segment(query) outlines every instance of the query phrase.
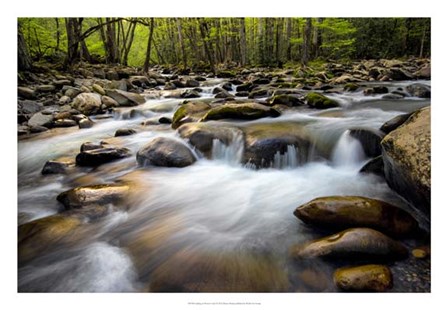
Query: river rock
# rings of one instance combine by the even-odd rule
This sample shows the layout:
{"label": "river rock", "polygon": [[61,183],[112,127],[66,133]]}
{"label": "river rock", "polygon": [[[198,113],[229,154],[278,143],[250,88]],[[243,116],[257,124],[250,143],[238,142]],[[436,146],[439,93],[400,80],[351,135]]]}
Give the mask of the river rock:
{"label": "river rock", "polygon": [[325,109],[329,108],[338,107],[339,105],[337,102],[319,93],[313,92],[311,92],[306,95],[305,100],[308,105],[309,106],[313,108],[320,109]]}
{"label": "river rock", "polygon": [[305,204],[300,206],[294,211],[294,215],[306,223],[327,228],[336,229],[345,229],[353,227],[367,227],[375,229],[390,235],[399,236],[408,235],[413,232],[418,228],[418,223],[409,213],[401,209],[386,202],[365,197],[355,196],[330,196],[317,198]]}
{"label": "river rock", "polygon": [[42,218],[23,224],[18,227],[18,260],[20,265],[34,258],[38,255],[44,253],[48,247],[59,243],[74,234],[76,230],[82,223],[81,219],[74,217],[69,217],[58,214]]}
{"label": "river rock", "polygon": [[173,117],[172,128],[177,129],[181,125],[185,123],[197,121],[212,107],[207,103],[199,101],[189,102],[187,101],[180,106],[175,112]]}
{"label": "river rock", "polygon": [[87,129],[93,127],[95,123],[90,119],[88,118],[84,118],[78,121],[78,125],[80,129]]}
{"label": "river rock", "polygon": [[100,112],[101,104],[102,104],[100,95],[95,93],[81,93],[75,97],[71,105],[74,108],[86,115],[92,115],[97,113]]}
{"label": "river rock", "polygon": [[334,283],[341,291],[356,292],[385,292],[393,287],[393,280],[391,271],[387,266],[381,265],[362,265],[364,266],[349,267],[345,267],[337,269],[334,274]]}
{"label": "river rock", "polygon": [[399,242],[392,239],[378,231],[368,228],[351,228],[330,236],[301,245],[294,247],[291,254],[298,259],[329,258],[333,258],[351,260],[357,260],[364,259],[368,260],[375,259],[383,259],[390,260],[406,258],[408,254],[407,249]]}
{"label": "river rock", "polygon": [[106,89],[106,95],[112,98],[117,102],[118,102],[119,106],[137,106],[137,105],[145,103],[145,99],[142,95],[125,91],[118,89]]}
{"label": "river rock", "polygon": [[178,252],[161,263],[154,271],[151,275],[150,288],[150,292],[199,292],[197,293],[216,292],[226,293],[233,292],[248,292],[252,293],[259,292],[282,292],[287,291],[289,284],[287,275],[275,261],[260,255],[242,255],[216,254],[185,249]]}
{"label": "river rock", "polygon": [[56,89],[57,88],[53,85],[38,85],[36,88],[37,91],[42,93],[51,92],[55,91]]}
{"label": "river rock", "polygon": [[269,88],[261,88],[257,87],[257,88],[252,89],[249,94],[248,98],[252,99],[268,97],[271,95],[272,95],[273,90]]}
{"label": "river rock", "polygon": [[117,107],[119,107],[119,105],[117,101],[112,98],[108,96],[102,96],[101,99],[102,104],[104,105],[106,109]]}
{"label": "river rock", "polygon": [[77,187],[61,193],[57,196],[57,200],[63,204],[66,210],[81,208],[93,205],[103,205],[120,203],[128,194],[130,190],[130,186],[126,184],[100,184],[98,185],[93,185],[89,186]]}
{"label": "river rock", "polygon": [[107,94],[106,93],[102,86],[101,86],[97,84],[93,84],[92,87],[93,91],[103,96]]}
{"label": "river rock", "polygon": [[361,168],[359,172],[362,173],[372,173],[382,177],[384,177],[384,164],[382,156],[378,156],[376,157],[371,159]]}
{"label": "river rock", "polygon": [[396,129],[408,120],[408,119],[412,114],[413,113],[408,113],[406,114],[402,114],[395,117],[391,119],[385,123],[380,127],[380,130],[386,134],[390,133],[391,132]]}
{"label": "river rock", "polygon": [[188,89],[181,93],[180,97],[183,98],[187,99],[194,98],[199,98],[200,96],[200,94],[195,90]]}
{"label": "river rock", "polygon": [[75,161],[71,158],[57,158],[59,159],[50,160],[46,162],[41,172],[43,175],[52,174],[65,174],[69,168],[74,167],[75,165]]}
{"label": "river rock", "polygon": [[200,85],[199,81],[196,80],[191,78],[187,78],[185,81],[185,86],[188,87],[199,87]]}
{"label": "river rock", "polygon": [[90,142],[86,142],[82,144],[80,148],[80,152],[84,152],[86,151],[98,149],[104,148],[104,144],[102,143],[97,144]]}
{"label": "river rock", "polygon": [[431,79],[431,66],[429,63],[421,68],[416,72],[413,74],[419,79]]}
{"label": "river rock", "polygon": [[245,83],[237,86],[236,89],[237,92],[247,91],[250,92],[254,87],[254,85],[253,84],[249,82],[250,83]]}
{"label": "river rock", "polygon": [[242,131],[237,128],[224,125],[220,124],[198,123],[189,123],[183,125],[178,128],[179,135],[184,139],[187,139],[190,144],[203,153],[206,157],[210,158],[213,146],[213,141],[218,140],[224,144],[228,145],[235,139],[243,136]]}
{"label": "river rock", "polygon": [[280,114],[280,112],[273,108],[267,107],[258,103],[230,103],[215,107],[209,110],[201,119],[201,121],[213,120],[226,119],[228,118],[233,119],[245,119],[249,120],[261,118],[266,117],[278,117]]}
{"label": "river rock", "polygon": [[116,131],[114,137],[125,136],[132,135],[137,133],[137,131],[131,128],[121,128],[117,130]]}
{"label": "river rock", "polygon": [[405,80],[411,80],[415,77],[412,74],[405,70],[400,68],[392,68],[387,71],[387,76],[392,80],[400,81]]}
{"label": "river rock", "polygon": [[357,91],[358,90],[360,86],[358,84],[354,83],[349,83],[345,84],[343,89],[346,91],[353,92]]}
{"label": "river rock", "polygon": [[170,82],[168,82],[165,84],[163,89],[166,90],[173,90],[177,89],[177,87],[174,83]]}
{"label": "river rock", "polygon": [[37,112],[39,113],[35,113],[28,121],[28,126],[32,127],[43,126],[49,128],[47,127],[51,127],[53,120],[54,119],[52,114],[44,114],[41,112]]}
{"label": "river rock", "polygon": [[429,86],[419,83],[416,83],[409,85],[406,87],[406,91],[412,96],[422,98],[431,98],[431,90]]}
{"label": "river rock", "polygon": [[71,119],[59,119],[55,121],[54,120],[53,126],[56,127],[70,127],[77,126],[77,122]]}
{"label": "river rock", "polygon": [[375,157],[381,155],[381,147],[380,143],[384,136],[384,135],[381,131],[369,128],[349,128],[350,135],[358,140],[361,144],[366,155],[370,157]]}
{"label": "river rock", "polygon": [[386,180],[389,186],[411,203],[417,208],[429,214],[430,213],[431,179],[431,139],[430,116],[430,107],[426,107],[412,114],[406,122],[402,125],[388,134],[381,142],[384,164],[384,169]]}
{"label": "river rock", "polygon": [[280,95],[276,95],[268,100],[269,105],[274,105],[278,104],[285,105],[289,107],[298,106],[303,105],[304,103],[299,97],[298,95],[288,94],[278,94]]}
{"label": "river rock", "polygon": [[223,89],[220,92],[215,95],[215,98],[232,98],[235,96],[231,94],[227,91]]}
{"label": "river rock", "polygon": [[49,130],[49,128],[42,126],[32,126],[28,128],[31,133],[37,133],[44,132]]}
{"label": "river rock", "polygon": [[128,80],[131,85],[138,87],[152,87],[157,85],[157,81],[155,84],[149,80],[146,76],[131,76]]}
{"label": "river rock", "polygon": [[72,87],[63,87],[64,95],[69,97],[73,99],[77,96],[83,92],[78,88]]}
{"label": "river rock", "polygon": [[29,99],[36,99],[36,91],[33,90],[27,87],[18,87],[18,95],[20,98]]}
{"label": "river rock", "polygon": [[33,114],[38,112],[43,109],[44,105],[40,102],[29,100],[26,100],[22,101],[18,101],[18,110],[23,114]]}
{"label": "river rock", "polygon": [[308,134],[301,125],[295,123],[283,122],[279,123],[255,124],[241,128],[244,132],[245,136],[244,162],[252,164],[257,168],[264,168],[269,167],[273,164],[275,156],[284,155],[288,150],[294,148],[296,155],[296,159],[298,164],[306,161],[311,145],[310,138]]}
{"label": "river rock", "polygon": [[150,166],[148,165],[167,167],[179,167],[179,168],[188,166],[194,163],[196,159],[192,152],[187,146],[176,140],[169,138],[160,137],[154,139],[139,150],[137,154],[137,161],[140,166]]}
{"label": "river rock", "polygon": [[103,148],[91,150],[83,151],[76,156],[76,164],[79,166],[95,167],[106,163],[124,158],[131,156],[131,151],[126,148],[120,148],[106,147],[108,148]]}

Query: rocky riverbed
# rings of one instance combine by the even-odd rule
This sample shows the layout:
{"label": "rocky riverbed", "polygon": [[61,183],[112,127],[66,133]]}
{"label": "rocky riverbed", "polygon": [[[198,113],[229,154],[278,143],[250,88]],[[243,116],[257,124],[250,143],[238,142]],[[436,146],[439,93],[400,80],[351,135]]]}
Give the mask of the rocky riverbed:
{"label": "rocky riverbed", "polygon": [[407,61],[389,60],[365,61],[348,65],[329,63],[319,70],[308,68],[283,70],[257,69],[222,70],[215,75],[157,67],[144,75],[131,68],[99,65],[81,66],[70,72],[60,72],[46,67],[35,73],[23,73],[19,76],[18,101],[18,144],[19,291],[194,292],[311,292],[359,291],[430,292],[430,61],[425,59],[412,59]]}

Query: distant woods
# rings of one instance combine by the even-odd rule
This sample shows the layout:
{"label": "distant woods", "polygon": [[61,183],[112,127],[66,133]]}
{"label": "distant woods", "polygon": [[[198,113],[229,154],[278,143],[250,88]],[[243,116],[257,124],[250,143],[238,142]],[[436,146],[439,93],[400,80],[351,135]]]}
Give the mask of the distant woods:
{"label": "distant woods", "polygon": [[280,67],[288,63],[301,63],[305,65],[314,60],[344,60],[369,58],[430,57],[430,18],[425,18],[18,18],[18,70],[29,70],[33,63],[43,60],[62,64],[67,67],[79,62],[119,64],[140,67],[146,71],[150,65],[160,64],[167,65],[177,65],[181,67],[214,70],[218,65],[233,66],[265,66]]}

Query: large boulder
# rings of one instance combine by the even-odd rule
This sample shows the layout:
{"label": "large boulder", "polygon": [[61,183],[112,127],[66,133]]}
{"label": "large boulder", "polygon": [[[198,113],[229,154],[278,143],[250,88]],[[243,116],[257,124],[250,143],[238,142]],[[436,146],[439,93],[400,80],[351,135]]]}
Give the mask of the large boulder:
{"label": "large boulder", "polygon": [[410,214],[403,210],[386,202],[365,197],[355,196],[330,196],[317,198],[305,204],[300,206],[294,211],[294,215],[306,223],[333,229],[345,229],[353,227],[367,227],[375,229],[388,234],[397,236],[410,234],[418,228],[418,223]]}
{"label": "large boulder", "polygon": [[95,93],[82,93],[76,96],[71,104],[71,106],[79,111],[83,114],[88,115],[92,115],[97,113],[100,112],[101,104],[102,104],[100,95]]}
{"label": "large boulder", "polygon": [[291,254],[298,259],[329,258],[336,258],[350,260],[358,260],[363,259],[367,260],[378,259],[402,259],[407,257],[408,252],[404,245],[399,242],[392,239],[380,232],[369,228],[351,228],[327,237],[294,247]]}
{"label": "large boulder", "polygon": [[429,214],[430,213],[431,189],[431,148],[430,107],[426,107],[412,114],[406,122],[395,130],[389,133],[381,142],[384,164],[384,169],[386,180],[389,186],[411,203],[417,208]]}
{"label": "large boulder", "polygon": [[431,79],[431,66],[429,63],[421,68],[416,72],[414,74],[417,78],[422,79]]}
{"label": "large boulder", "polygon": [[357,139],[361,144],[366,155],[370,157],[375,157],[381,155],[381,148],[380,144],[382,139],[383,139],[384,135],[381,131],[369,128],[351,128],[349,131],[351,136]]}
{"label": "large boulder", "polygon": [[392,80],[400,81],[405,80],[410,80],[414,78],[412,74],[407,71],[403,69],[397,68],[392,68],[387,71],[387,76]]}
{"label": "large boulder", "polygon": [[120,106],[137,106],[137,105],[145,103],[145,99],[142,95],[135,93],[125,91],[118,89],[106,89],[106,95],[114,99],[119,105]]}
{"label": "large boulder", "polygon": [[325,109],[329,108],[338,107],[339,105],[337,102],[319,93],[313,92],[311,92],[306,95],[305,100],[308,105],[309,106],[313,108],[320,109]]}
{"label": "large boulder", "polygon": [[196,159],[191,150],[184,144],[176,140],[169,138],[160,137],[154,139],[139,150],[137,154],[137,161],[140,166],[146,166],[150,165],[168,167],[185,167],[194,163]]}
{"label": "large boulder", "polygon": [[380,127],[380,130],[386,134],[390,133],[391,132],[396,129],[408,120],[408,118],[413,114],[411,113],[407,113],[405,114],[401,114],[391,119],[385,123]]}
{"label": "large boulder", "polygon": [[309,135],[302,125],[292,122],[281,122],[280,123],[252,124],[242,128],[245,135],[245,139],[244,162],[254,165],[258,168],[270,167],[274,162],[275,157],[286,154],[288,150],[294,149],[295,153],[289,155],[291,156],[295,155],[296,164],[305,162],[309,153],[311,144]]}
{"label": "large boulder", "polygon": [[100,184],[98,185],[93,185],[73,188],[58,195],[57,200],[63,204],[66,210],[81,208],[84,208],[93,205],[97,205],[116,204],[122,201],[128,194],[130,190],[130,186],[126,184]]}
{"label": "large boulder", "polygon": [[250,103],[230,103],[215,107],[209,110],[201,119],[201,121],[213,120],[226,119],[240,119],[251,120],[266,117],[276,117],[280,115],[280,112],[273,108],[268,107],[257,103],[252,102]]}
{"label": "large boulder", "polygon": [[189,123],[183,125],[178,128],[179,135],[184,139],[187,139],[190,144],[200,151],[206,156],[210,158],[214,140],[218,140],[225,145],[229,145],[237,136],[242,135],[242,131],[237,128],[219,124],[201,123]]}
{"label": "large boulder", "polygon": [[123,148],[105,147],[107,148],[102,148],[90,150],[83,151],[76,156],[76,164],[79,166],[94,167],[117,160],[131,156],[131,152],[128,148]]}
{"label": "large boulder", "polygon": [[387,266],[381,265],[363,265],[361,266],[340,268],[336,270],[333,277],[335,285],[342,291],[355,292],[385,292],[393,287],[393,280],[391,271]]}

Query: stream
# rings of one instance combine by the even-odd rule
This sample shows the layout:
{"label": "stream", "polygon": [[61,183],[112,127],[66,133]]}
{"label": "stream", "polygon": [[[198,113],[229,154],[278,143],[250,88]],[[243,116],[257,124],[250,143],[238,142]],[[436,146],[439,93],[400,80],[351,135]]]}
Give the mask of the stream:
{"label": "stream", "polygon": [[[364,127],[375,129],[394,117],[429,105],[429,99],[409,97],[398,100],[384,100],[377,96],[365,96],[361,91],[327,95],[340,103],[341,107],[326,110],[288,109],[278,118],[262,118],[254,121],[228,120],[222,121],[242,128],[253,125],[287,122],[303,126],[311,135],[316,145],[323,145],[330,151],[327,157],[309,155],[306,163],[298,161],[297,150],[291,145],[285,154],[276,154],[270,168],[256,169],[249,164],[241,164],[244,147],[243,138],[235,132],[232,143],[225,145],[215,139],[210,159],[190,146],[198,161],[186,168],[138,167],[135,155],[141,147],[155,137],[168,137],[184,142],[169,124],[141,125],[148,118],[171,117],[182,99],[157,98],[147,95],[147,102],[137,107],[117,109],[109,118],[91,117],[97,123],[90,129],[58,128],[18,141],[18,203],[19,225],[60,212],[63,206],[55,199],[57,195],[73,187],[127,180],[136,185],[125,203],[126,208],[115,208],[100,220],[83,225],[75,237],[63,245],[42,253],[31,261],[18,267],[19,292],[132,292],[165,291],[327,292],[336,291],[331,282],[332,273],[339,264],[316,260],[305,265],[298,264],[290,258],[289,249],[294,246],[329,234],[301,223],[293,214],[296,207],[318,197],[337,195],[358,195],[384,200],[407,210],[416,216],[423,228],[429,230],[429,223],[388,187],[384,179],[373,174],[360,174],[359,170],[370,159],[364,154],[361,144],[347,133],[349,128]],[[56,158],[76,156],[82,143],[89,141],[96,143],[104,140],[130,149],[133,156],[93,168],[77,167],[67,174],[42,175],[41,171],[46,161]],[[406,292],[429,291],[429,283],[419,280],[420,275],[429,273],[429,261],[405,261],[390,264],[394,277],[394,291]],[[224,83],[225,79],[208,79],[200,100],[213,97],[211,89]],[[430,81],[373,83],[388,86],[391,90],[417,82],[430,85]],[[138,133],[129,136],[113,137],[118,128],[136,128]],[[129,118],[131,109],[142,111],[136,118]],[[411,249],[414,240],[403,240]]]}

